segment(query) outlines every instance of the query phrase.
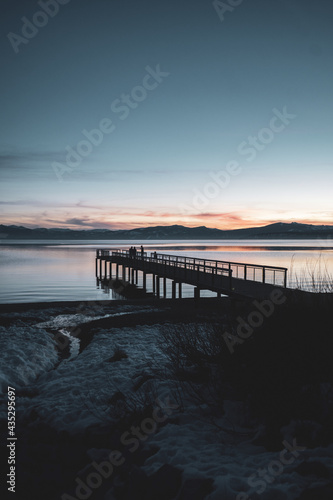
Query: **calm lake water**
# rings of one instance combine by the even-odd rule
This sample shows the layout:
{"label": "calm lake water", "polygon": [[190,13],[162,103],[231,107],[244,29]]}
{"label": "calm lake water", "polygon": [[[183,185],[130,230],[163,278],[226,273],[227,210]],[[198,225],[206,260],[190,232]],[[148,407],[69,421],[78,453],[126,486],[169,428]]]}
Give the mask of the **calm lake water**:
{"label": "calm lake water", "polygon": [[[326,270],[333,276],[333,240],[233,240],[218,241],[214,240],[197,242],[196,241],[158,241],[136,242],[132,241],[92,242],[56,242],[52,241],[16,242],[10,245],[2,243],[0,247],[0,275],[1,279],[0,296],[0,303],[6,303],[75,300],[97,300],[117,298],[111,292],[102,289],[97,285],[95,275],[95,256],[97,248],[113,249],[118,248],[126,249],[133,245],[139,246],[143,243],[145,250],[176,255],[180,255],[217,260],[286,267],[288,270],[288,286],[294,287],[297,283],[296,276],[305,283],[309,281],[311,273],[315,276],[316,281],[320,281]],[[193,287],[184,285],[183,296],[193,296]],[[202,291],[202,296],[215,295],[210,292]],[[147,280],[147,287],[151,289],[151,281]]]}

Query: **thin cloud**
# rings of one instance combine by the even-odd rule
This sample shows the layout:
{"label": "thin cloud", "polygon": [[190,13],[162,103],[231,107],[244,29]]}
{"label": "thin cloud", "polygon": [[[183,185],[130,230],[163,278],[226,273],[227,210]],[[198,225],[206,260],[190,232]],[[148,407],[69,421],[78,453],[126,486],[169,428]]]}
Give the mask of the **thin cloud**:
{"label": "thin cloud", "polygon": [[18,180],[18,179],[26,181],[36,176],[44,178],[48,178],[54,175],[53,171],[50,167],[53,161],[61,161],[61,152],[57,151],[21,151],[23,152],[7,153],[0,153],[0,174],[3,180]]}
{"label": "thin cloud", "polygon": [[191,218],[195,218],[202,219],[200,218],[217,219],[225,219],[238,221],[242,221],[244,220],[242,216],[236,214],[226,213],[199,213],[197,214],[191,214],[190,216]]}
{"label": "thin cloud", "polygon": [[[58,179],[52,166],[54,162],[66,165],[66,151],[23,151],[8,153],[6,152],[0,153],[0,174],[2,181],[22,181],[27,182],[31,181],[35,182],[36,178],[51,181],[58,182]],[[84,157],[79,165],[63,175],[63,181],[68,183],[83,182],[99,182],[97,183],[112,182],[123,183],[128,182],[128,178],[149,176],[156,175],[170,175],[169,171],[161,169],[137,169],[131,168],[117,169],[105,165],[111,160],[107,159],[95,161],[93,153],[86,159]],[[94,158],[93,164],[91,163]]]}
{"label": "thin cloud", "polygon": [[89,226],[91,225],[89,220],[87,219],[72,218],[64,221],[64,223],[68,225],[83,226]]}

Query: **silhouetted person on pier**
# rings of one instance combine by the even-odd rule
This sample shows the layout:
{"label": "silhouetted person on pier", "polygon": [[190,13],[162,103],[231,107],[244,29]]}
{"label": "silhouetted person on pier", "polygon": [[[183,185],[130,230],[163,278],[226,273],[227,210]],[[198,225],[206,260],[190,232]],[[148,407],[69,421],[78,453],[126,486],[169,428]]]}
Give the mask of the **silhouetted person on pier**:
{"label": "silhouetted person on pier", "polygon": [[144,256],[144,248],[141,244],[141,257],[143,260]]}
{"label": "silhouetted person on pier", "polygon": [[133,247],[130,247],[129,252],[129,257],[132,258],[133,258],[134,254],[133,253]]}
{"label": "silhouetted person on pier", "polygon": [[136,258],[137,252],[136,247],[133,247],[133,258]]}

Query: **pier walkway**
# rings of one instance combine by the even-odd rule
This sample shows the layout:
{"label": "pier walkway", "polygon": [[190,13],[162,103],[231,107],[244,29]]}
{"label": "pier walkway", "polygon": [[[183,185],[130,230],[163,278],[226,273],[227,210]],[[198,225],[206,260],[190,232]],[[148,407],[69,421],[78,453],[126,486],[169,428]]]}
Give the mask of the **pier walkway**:
{"label": "pier walkway", "polygon": [[172,298],[182,297],[182,284],[188,284],[194,286],[194,297],[200,297],[200,290],[208,290],[216,292],[218,296],[225,295],[261,299],[269,297],[274,290],[287,287],[287,268],[244,263],[222,261],[156,253],[138,252],[134,258],[128,250],[107,250],[101,249],[96,251],[96,277],[101,280],[114,278],[134,284],[138,284],[138,273],[142,272],[142,287],[146,290],[146,278],[148,274],[152,274],[153,294],[158,297],[167,295],[167,279],[171,280],[172,290]]}

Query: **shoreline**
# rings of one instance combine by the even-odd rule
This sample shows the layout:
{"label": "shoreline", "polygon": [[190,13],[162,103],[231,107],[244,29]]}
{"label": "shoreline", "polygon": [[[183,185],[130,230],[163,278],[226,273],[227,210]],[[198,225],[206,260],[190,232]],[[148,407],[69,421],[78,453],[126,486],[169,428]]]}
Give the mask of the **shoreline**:
{"label": "shoreline", "polygon": [[[113,299],[97,300],[77,300],[55,301],[23,302],[0,303],[0,313],[25,312],[29,310],[39,310],[63,308],[75,308],[82,313],[83,309],[106,307],[111,310],[121,306],[151,306],[162,307],[169,306],[178,309],[181,305],[186,307],[213,308],[220,305],[233,304],[249,304],[253,302],[253,299],[239,296],[221,296],[220,298],[216,297],[201,297],[197,299],[193,297],[177,298],[176,299],[168,298],[126,298],[117,300]],[[330,301],[333,299],[333,292],[310,292],[297,289],[288,289],[288,299],[294,298],[296,303],[298,298],[317,299]],[[285,289],[278,287],[282,290],[286,290]]]}
{"label": "shoreline", "polygon": [[[91,306],[110,306],[111,309],[121,305],[136,306],[142,305],[147,306],[151,305],[158,306],[163,306],[175,304],[179,301],[184,305],[199,302],[192,298],[173,299],[169,298],[165,299],[161,298],[144,298],[142,299],[127,299],[115,300],[111,299],[99,300],[83,300],[39,302],[28,302],[20,303],[22,302],[10,303],[0,303],[0,313],[13,312],[24,312],[30,309],[42,309],[68,307]],[[200,304],[205,305],[209,303],[214,304],[226,301],[230,301],[230,297],[224,296],[220,298],[210,297],[205,298],[205,297],[199,299]]]}

